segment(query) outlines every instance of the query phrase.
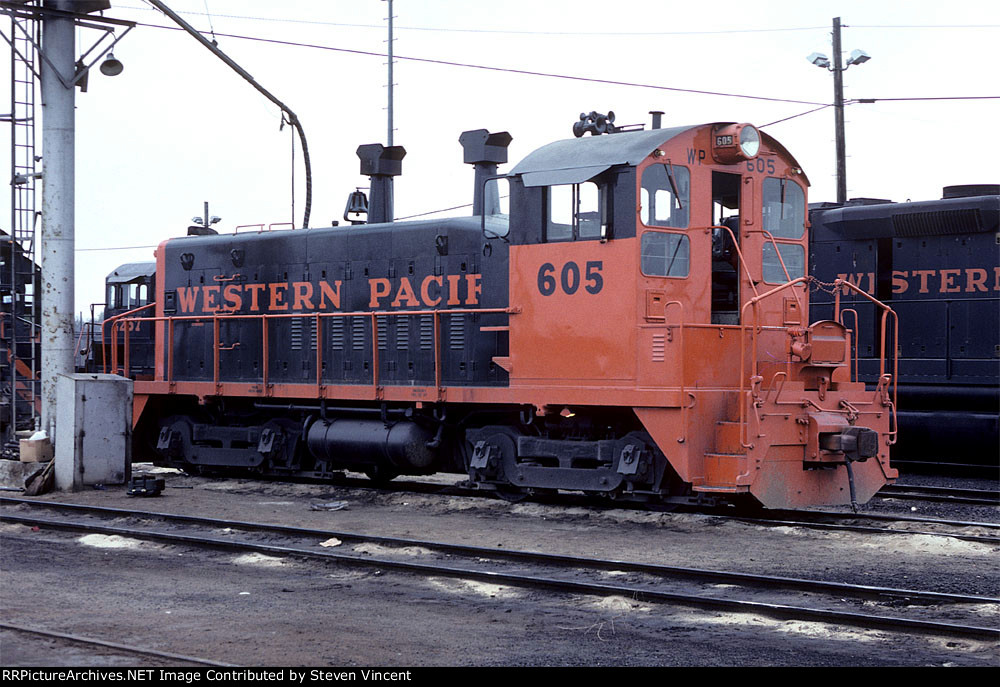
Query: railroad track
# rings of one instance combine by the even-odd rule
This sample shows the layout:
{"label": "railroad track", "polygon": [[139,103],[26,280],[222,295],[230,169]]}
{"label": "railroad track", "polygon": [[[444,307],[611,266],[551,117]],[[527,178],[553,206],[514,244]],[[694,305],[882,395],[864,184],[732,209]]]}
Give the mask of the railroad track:
{"label": "railroad track", "polygon": [[127,655],[144,657],[148,661],[149,657],[164,659],[166,665],[175,665],[179,662],[202,666],[219,667],[236,667],[232,664],[223,663],[206,659],[134,646],[105,640],[43,629],[4,622],[0,622],[0,630],[43,637],[52,640],[65,643],[82,645],[122,653]]}
{"label": "railroad track", "polygon": [[[387,492],[497,499],[497,492],[466,487],[456,474],[456,483],[448,484],[415,480],[399,480],[376,486],[367,478],[339,474],[332,481],[302,477],[290,477],[282,481],[348,488],[375,489]],[[983,506],[1000,506],[1000,490],[990,489],[961,489],[944,487],[897,484],[884,486],[874,498],[881,499],[909,500]],[[571,492],[555,492],[551,493],[531,493],[520,495],[519,500],[555,505],[579,505],[602,508],[653,510],[660,508],[682,512],[705,512],[722,517],[730,517],[731,507],[716,508],[691,505],[664,505],[622,501],[610,501]],[[861,512],[857,514],[839,514],[840,517],[856,519],[861,518],[879,519],[880,515]],[[888,519],[911,520],[905,516],[892,515]],[[834,512],[826,512],[828,517],[834,517]],[[927,522],[943,522],[928,518]],[[167,488],[178,488],[175,483]],[[761,511],[774,513],[779,511]]]}
{"label": "railroad track", "polygon": [[887,498],[911,500],[931,501],[977,505],[1000,506],[1000,491],[985,489],[966,489],[946,487],[910,485],[898,484],[884,486],[876,496],[880,498]]}
{"label": "railroad track", "polygon": [[[494,548],[172,514],[4,498],[0,521],[56,530],[100,533],[169,544],[297,558],[432,577],[444,577],[575,594],[624,597],[642,601],[757,614],[785,620],[807,620],[868,628],[991,641],[1000,640],[1000,629],[984,626],[976,614],[980,609],[1000,607],[1000,598],[742,573]],[[43,517],[46,511],[72,515],[73,519]],[[143,526],[121,526],[122,519],[140,519]],[[335,548],[319,548],[320,542],[330,542],[337,539]],[[932,610],[939,607],[947,609],[939,618]],[[166,526],[170,529],[153,529],[151,522]],[[378,546],[378,556],[370,555],[372,545]],[[31,512],[10,512],[14,506]],[[966,620],[955,621],[953,617],[965,614]],[[111,518],[120,524],[107,524]]]}
{"label": "railroad track", "polygon": [[[581,506],[602,509],[623,509],[702,513],[715,517],[769,525],[797,526],[818,529],[890,534],[919,534],[948,537],[987,544],[1000,544],[1000,523],[976,521],[961,521],[896,514],[816,510],[801,511],[758,510],[742,513],[731,507],[713,508],[700,508],[692,506],[661,506],[657,504],[611,501],[574,493],[561,492],[528,495],[525,500],[535,503],[559,506]],[[334,482],[335,486],[346,488],[376,489],[384,492],[494,499],[498,496],[494,492],[467,488],[458,483],[450,484],[404,480],[374,487],[369,479],[341,476]],[[978,530],[997,531],[996,535],[968,532],[969,528]],[[879,527],[872,524],[878,522],[895,523],[896,527]],[[293,480],[299,482],[329,485],[327,481]],[[926,530],[909,529],[921,524],[938,529]],[[907,529],[897,527],[901,522]],[[955,531],[943,531],[946,527]]]}
{"label": "railroad track", "polygon": [[[822,530],[849,531],[873,534],[898,535],[917,535],[945,537],[991,545],[1000,544],[1000,523],[976,521],[962,521],[892,514],[866,513],[848,513],[837,511],[763,511],[754,515],[720,515],[720,517],[768,526],[780,526],[803,527]],[[881,527],[872,523],[888,522],[894,525]],[[984,530],[996,534],[983,534]],[[913,529],[919,526],[925,529]]]}
{"label": "railroad track", "polygon": [[[621,509],[700,513],[718,518],[765,525],[804,527],[821,530],[846,531],[888,535],[911,534],[946,537],[992,545],[1000,543],[1000,523],[980,521],[963,521],[914,516],[903,514],[816,510],[800,511],[764,510],[740,511],[729,506],[705,508],[611,501],[573,493],[560,492],[528,495],[525,500],[535,503],[557,506],[580,506],[598,509]],[[416,481],[399,481],[374,487],[368,479],[343,476],[333,484],[345,488],[358,488],[393,493],[410,493],[427,495],[494,499],[498,496],[494,492],[466,488],[458,484],[446,484]],[[331,486],[329,481],[298,479],[291,482]],[[0,497],[0,501],[36,503],[14,497]],[[167,488],[192,488],[168,483]],[[874,523],[890,523],[894,526],[878,526]],[[913,529],[922,525],[933,529]]]}

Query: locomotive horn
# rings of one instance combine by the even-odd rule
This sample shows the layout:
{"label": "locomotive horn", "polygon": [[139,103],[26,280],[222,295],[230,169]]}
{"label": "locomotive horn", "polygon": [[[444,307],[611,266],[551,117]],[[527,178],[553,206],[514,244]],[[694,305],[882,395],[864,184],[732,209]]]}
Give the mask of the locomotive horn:
{"label": "locomotive horn", "polygon": [[614,111],[609,111],[607,115],[602,114],[592,110],[589,114],[585,113],[580,113],[580,121],[573,124],[573,132],[576,137],[581,137],[588,132],[595,136],[607,133],[616,133],[621,130],[614,125],[615,115]]}

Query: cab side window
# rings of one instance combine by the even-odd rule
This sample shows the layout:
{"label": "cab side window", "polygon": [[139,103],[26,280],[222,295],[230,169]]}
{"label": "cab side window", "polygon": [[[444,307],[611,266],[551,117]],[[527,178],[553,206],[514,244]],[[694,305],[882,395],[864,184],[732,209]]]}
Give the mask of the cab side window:
{"label": "cab side window", "polygon": [[590,181],[578,184],[555,185],[547,188],[547,201],[545,231],[545,240],[549,242],[604,239],[610,236],[608,204],[606,188],[602,185]]}
{"label": "cab side window", "polygon": [[764,180],[762,188],[763,200],[763,228],[776,238],[801,239],[804,233],[805,209],[805,202],[803,189],[796,183],[790,180],[769,177]]}
{"label": "cab side window", "polygon": [[[805,247],[799,244],[777,242],[773,244],[768,241],[763,246],[762,266],[764,282],[775,284],[781,284],[787,281],[785,274],[786,268],[791,281],[805,275]],[[775,252],[775,245],[779,247]],[[784,263],[784,270],[781,263]]]}
{"label": "cab side window", "polygon": [[650,165],[643,172],[642,177],[640,205],[641,209],[640,219],[646,226],[660,226],[678,228],[687,228],[689,223],[690,174],[686,167],[663,163]]}
{"label": "cab side window", "polygon": [[765,240],[762,251],[762,265],[764,282],[778,284],[804,276],[805,272],[805,248],[800,242],[804,235],[806,212],[804,190],[796,183],[788,179],[769,177],[762,182],[762,201],[763,227],[776,241]]}
{"label": "cab side window", "polygon": [[688,276],[690,268],[690,243],[687,235],[657,231],[644,232],[641,241],[641,272],[647,276],[654,276],[683,278]]}

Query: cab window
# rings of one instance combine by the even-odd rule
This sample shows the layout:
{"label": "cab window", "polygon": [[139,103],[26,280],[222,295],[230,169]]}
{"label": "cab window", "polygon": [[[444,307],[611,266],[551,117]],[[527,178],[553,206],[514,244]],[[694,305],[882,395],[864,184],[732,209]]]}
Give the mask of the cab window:
{"label": "cab window", "polygon": [[604,188],[593,182],[550,186],[547,190],[547,207],[545,233],[545,240],[550,242],[579,240],[602,239],[609,236],[606,193]]}
{"label": "cab window", "polygon": [[762,183],[763,209],[763,229],[777,238],[800,239],[804,235],[805,207],[805,199],[803,189],[795,182],[781,178],[768,177]]}
{"label": "cab window", "polygon": [[[783,261],[791,281],[805,275],[805,248],[801,244],[783,243],[779,242],[773,243],[766,241],[763,246],[763,277],[765,282],[773,284],[782,284],[789,280],[785,275],[781,262]],[[779,251],[774,250],[776,245]]]}
{"label": "cab window", "polygon": [[640,207],[641,211],[640,219],[646,226],[664,226],[678,228],[688,228],[689,218],[690,175],[686,167],[663,163],[650,165],[643,172],[642,177]]}
{"label": "cab window", "polygon": [[672,277],[683,278],[688,276],[690,265],[690,246],[688,237],[683,234],[652,231],[643,233],[641,243],[641,272],[648,276]]}

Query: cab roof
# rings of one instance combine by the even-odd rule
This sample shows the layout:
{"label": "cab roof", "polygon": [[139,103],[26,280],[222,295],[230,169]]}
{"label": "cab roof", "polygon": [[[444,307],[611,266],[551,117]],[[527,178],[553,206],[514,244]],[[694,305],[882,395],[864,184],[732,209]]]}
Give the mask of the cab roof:
{"label": "cab roof", "polygon": [[107,276],[106,281],[109,283],[126,283],[140,277],[147,277],[155,274],[156,266],[156,262],[139,262],[135,263],[127,263],[118,267]]}
{"label": "cab roof", "polygon": [[[717,122],[713,123],[627,132],[562,140],[547,144],[530,153],[510,171],[510,175],[521,175],[524,186],[538,186],[558,184],[581,183],[616,165],[636,166],[661,145],[688,131],[708,126],[727,125],[733,122]],[[798,163],[778,141],[764,132],[760,132],[763,142],[773,150],[781,154],[798,167]]]}

